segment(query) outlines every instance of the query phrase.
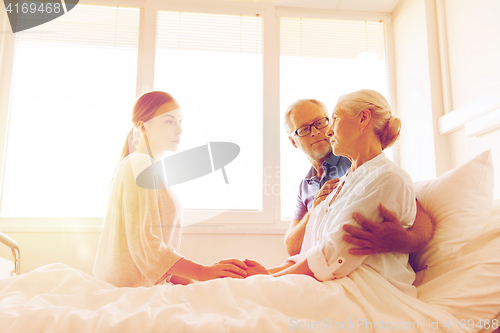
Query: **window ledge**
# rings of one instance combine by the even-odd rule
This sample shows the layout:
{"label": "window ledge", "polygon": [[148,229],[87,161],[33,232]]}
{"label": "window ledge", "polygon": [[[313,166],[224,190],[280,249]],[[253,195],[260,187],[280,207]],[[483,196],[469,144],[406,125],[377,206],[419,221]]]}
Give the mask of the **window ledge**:
{"label": "window ledge", "polygon": [[[288,221],[283,221],[278,224],[271,226],[258,226],[212,225],[206,225],[200,224],[183,227],[183,234],[235,234],[239,235],[243,234],[252,235],[284,235],[288,227]],[[101,233],[102,227],[96,226],[80,226],[76,225],[72,226],[50,225],[0,225],[0,231],[7,233],[74,233]]]}

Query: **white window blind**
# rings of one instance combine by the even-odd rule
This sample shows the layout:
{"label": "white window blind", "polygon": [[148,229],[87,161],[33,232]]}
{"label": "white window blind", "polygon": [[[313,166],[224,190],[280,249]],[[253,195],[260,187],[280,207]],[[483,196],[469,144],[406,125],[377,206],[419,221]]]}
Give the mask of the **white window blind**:
{"label": "white window blind", "polygon": [[289,18],[282,18],[280,22],[281,28],[281,56],[288,56],[315,57],[325,58],[348,59],[356,59],[361,53],[368,52],[376,54],[384,59],[386,51],[385,46],[384,22],[345,21],[321,19]]}
{"label": "white window blind", "polygon": [[[340,20],[281,17],[280,22],[280,105],[282,117],[290,104],[299,99],[306,98],[319,100],[325,103],[330,115],[340,95],[364,88],[372,89],[380,92],[389,100],[389,88],[385,26],[384,22],[346,21]],[[281,133],[281,214],[283,219],[290,219],[294,211],[299,184],[312,165],[305,156],[291,145],[282,126]]]}
{"label": "white window blind", "polygon": [[158,14],[158,25],[157,48],[164,49],[173,49],[215,51],[223,51],[241,53],[251,53],[258,54],[262,53],[262,21],[260,17],[256,16],[228,15],[223,15],[177,12],[170,12],[160,11]]}
{"label": "white window blind", "polygon": [[68,13],[50,22],[16,34],[16,38],[10,100],[6,159],[4,165],[0,214],[2,218],[78,217],[103,217],[105,203],[105,193],[130,127],[131,110],[135,99],[139,17],[139,9],[114,7],[78,5]]}
{"label": "white window blind", "polygon": [[16,35],[17,44],[28,42],[74,45],[115,48],[132,48],[137,49],[138,41],[139,15],[139,9],[118,7],[78,5],[71,11],[48,23],[43,24]]}
{"label": "white window blind", "polygon": [[186,150],[214,141],[225,141],[237,144],[241,149],[238,157],[225,167],[229,184],[225,184],[221,171],[175,186],[181,194],[183,204],[186,209],[209,209],[257,211],[262,209],[262,161],[263,149],[262,135],[263,131],[262,18],[254,16],[201,14],[181,12],[168,12],[158,11],[156,64],[155,69],[155,89],[169,92],[176,98],[184,112],[184,119],[180,150]]}

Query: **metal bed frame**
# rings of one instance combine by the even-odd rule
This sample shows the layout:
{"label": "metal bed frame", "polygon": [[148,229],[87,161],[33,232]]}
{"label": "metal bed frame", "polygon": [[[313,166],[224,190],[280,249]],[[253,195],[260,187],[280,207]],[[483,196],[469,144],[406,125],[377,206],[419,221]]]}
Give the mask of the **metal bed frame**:
{"label": "metal bed frame", "polygon": [[0,233],[0,242],[4,244],[10,248],[12,252],[14,261],[14,269],[11,273],[10,276],[16,275],[20,275],[20,252],[18,243],[13,240],[13,239],[1,232]]}

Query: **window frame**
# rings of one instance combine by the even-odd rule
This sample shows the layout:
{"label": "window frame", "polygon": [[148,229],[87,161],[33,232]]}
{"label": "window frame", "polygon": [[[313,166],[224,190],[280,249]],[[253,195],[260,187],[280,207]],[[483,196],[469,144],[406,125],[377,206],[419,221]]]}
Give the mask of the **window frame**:
{"label": "window frame", "polygon": [[[176,1],[168,2],[148,0],[81,0],[78,4],[140,8],[139,37],[136,88],[137,96],[154,88],[154,72],[155,60],[157,11],[180,11],[213,14],[248,15],[260,15],[263,21],[263,142],[262,189],[263,193],[262,211],[226,211],[215,217],[184,228],[184,232],[199,234],[283,234],[288,227],[289,220],[281,220],[280,196],[280,182],[276,172],[270,172],[266,170],[280,170],[280,130],[281,125],[280,111],[280,17],[324,18],[329,19],[375,21],[384,21],[386,25],[389,83],[391,95],[391,104],[396,106],[393,33],[390,13],[352,12],[306,8],[281,7],[268,2],[230,2],[217,0],[199,1]],[[7,232],[83,232],[100,233],[102,226],[103,218],[0,218],[0,230]],[[6,33],[1,35],[0,72],[0,133],[5,133],[0,138],[0,182],[3,178],[3,169],[8,128],[8,113],[15,40],[15,33]],[[184,210],[184,218],[188,221],[193,218],[197,220],[205,217],[208,212],[201,210]],[[11,31],[5,11],[3,10],[3,31]]]}

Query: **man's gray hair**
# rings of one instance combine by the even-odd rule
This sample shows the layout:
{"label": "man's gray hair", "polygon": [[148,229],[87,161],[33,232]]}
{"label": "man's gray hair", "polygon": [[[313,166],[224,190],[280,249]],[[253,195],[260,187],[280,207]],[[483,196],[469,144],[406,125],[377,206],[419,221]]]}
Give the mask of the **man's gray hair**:
{"label": "man's gray hair", "polygon": [[315,99],[300,99],[291,104],[287,109],[284,115],[283,119],[284,125],[288,135],[290,135],[294,130],[290,122],[291,122],[291,112],[295,109],[307,103],[312,103],[317,105],[320,106],[324,113],[327,118],[328,116],[328,112],[327,108],[325,104]]}

